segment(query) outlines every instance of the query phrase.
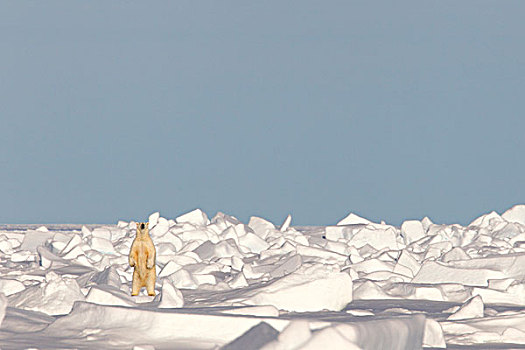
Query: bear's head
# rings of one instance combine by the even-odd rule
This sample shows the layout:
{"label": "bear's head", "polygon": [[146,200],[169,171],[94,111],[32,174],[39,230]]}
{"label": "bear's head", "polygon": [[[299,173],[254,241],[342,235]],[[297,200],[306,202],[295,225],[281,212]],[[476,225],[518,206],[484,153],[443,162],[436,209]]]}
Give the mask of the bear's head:
{"label": "bear's head", "polygon": [[138,222],[136,223],[137,227],[137,236],[144,236],[149,235],[149,222],[143,223],[138,223]]}

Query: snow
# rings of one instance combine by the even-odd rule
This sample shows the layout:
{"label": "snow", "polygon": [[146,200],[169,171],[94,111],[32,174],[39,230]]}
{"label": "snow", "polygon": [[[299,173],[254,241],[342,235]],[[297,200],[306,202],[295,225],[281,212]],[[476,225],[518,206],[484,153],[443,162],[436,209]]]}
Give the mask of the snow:
{"label": "snow", "polygon": [[27,310],[32,310],[42,312],[51,315],[57,315],[66,314],[70,312],[75,301],[84,300],[84,297],[76,280],[72,278],[61,276],[50,270],[45,276],[45,280],[38,285],[29,287],[20,292],[13,294],[8,297],[8,305]]}
{"label": "snow", "polygon": [[441,326],[437,321],[433,319],[427,318],[425,321],[425,327],[424,329],[423,344],[421,344],[425,347],[434,348],[446,348],[446,343]]}
{"label": "snow", "polygon": [[117,225],[0,225],[0,348],[23,348],[212,349],[220,346],[226,349],[339,349],[406,349],[460,347],[512,347],[525,342],[525,206],[518,204],[500,215],[494,212],[482,215],[466,227],[455,224],[435,224],[426,217],[421,220],[407,220],[399,227],[371,221],[353,214],[330,226],[303,227],[293,226],[290,214],[279,227],[262,217],[252,216],[247,224],[230,215],[218,213],[211,219],[199,208],[173,219],[161,217],[158,211],[149,216],[150,232],[157,250],[157,270],[156,297],[147,296],[144,289],[138,297],[129,296],[133,270],[129,265],[127,257],[135,232],[135,221],[116,220]]}
{"label": "snow", "polygon": [[333,311],[341,311],[352,299],[352,281],[349,275],[340,271],[336,265],[324,265],[317,264],[309,266],[305,265],[296,271],[256,290],[255,294],[244,301],[245,304],[260,305],[272,305],[281,310],[300,312],[328,310]]}
{"label": "snow", "polygon": [[8,304],[6,296],[4,294],[0,293],[0,326],[1,326],[5,316],[7,305]]}
{"label": "snow", "polygon": [[159,308],[180,308],[184,306],[184,299],[182,293],[176,288],[167,280],[164,280],[162,285],[160,302],[159,304]]}
{"label": "snow", "polygon": [[102,305],[111,305],[130,306],[134,306],[135,304],[134,300],[129,296],[120,290],[115,289],[108,286],[91,286],[85,300],[90,303]]}

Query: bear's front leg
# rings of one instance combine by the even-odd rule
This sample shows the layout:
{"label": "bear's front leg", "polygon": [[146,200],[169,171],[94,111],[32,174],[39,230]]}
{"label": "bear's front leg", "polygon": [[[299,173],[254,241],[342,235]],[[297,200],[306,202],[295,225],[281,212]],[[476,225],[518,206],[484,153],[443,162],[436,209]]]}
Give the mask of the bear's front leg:
{"label": "bear's front leg", "polygon": [[136,261],[137,255],[134,251],[130,252],[129,257],[129,264],[132,268],[133,267],[136,265]]}
{"label": "bear's front leg", "polygon": [[135,270],[133,274],[132,286],[132,290],[131,294],[132,296],[136,296],[138,295],[140,291],[141,285],[140,279],[136,270]]}
{"label": "bear's front leg", "polygon": [[155,265],[155,254],[154,256],[153,254],[148,256],[146,265],[147,269],[152,269]]}

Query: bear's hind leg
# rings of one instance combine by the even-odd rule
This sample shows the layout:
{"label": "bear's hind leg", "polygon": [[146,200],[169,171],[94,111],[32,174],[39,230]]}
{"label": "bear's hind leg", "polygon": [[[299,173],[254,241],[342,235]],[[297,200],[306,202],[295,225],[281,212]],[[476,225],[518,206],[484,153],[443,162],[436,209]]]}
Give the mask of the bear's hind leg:
{"label": "bear's hind leg", "polygon": [[142,286],[141,285],[140,280],[138,274],[135,270],[133,274],[132,286],[132,290],[131,295],[133,296],[137,296],[139,293]]}
{"label": "bear's hind leg", "polygon": [[146,286],[147,291],[149,296],[155,296],[155,287],[154,289],[155,282],[149,281],[148,282]]}
{"label": "bear's hind leg", "polygon": [[146,288],[149,296],[154,296],[155,294],[155,270],[151,271],[150,271],[147,277],[146,282]]}

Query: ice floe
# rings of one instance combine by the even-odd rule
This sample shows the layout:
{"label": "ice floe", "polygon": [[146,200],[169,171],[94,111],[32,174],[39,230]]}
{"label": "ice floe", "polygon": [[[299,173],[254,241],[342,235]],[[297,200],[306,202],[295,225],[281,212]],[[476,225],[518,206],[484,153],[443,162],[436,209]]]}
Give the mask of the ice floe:
{"label": "ice floe", "polygon": [[448,344],[466,346],[484,344],[525,344],[525,205],[518,205],[501,214],[491,212],[473,220],[468,226],[453,224],[436,224],[426,217],[421,220],[406,220],[400,227],[370,221],[352,213],[333,226],[294,227],[289,214],[280,226],[255,215],[245,224],[233,216],[218,212],[211,220],[204,211],[197,209],[172,219],[162,217],[158,211],[149,216],[150,233],[157,250],[157,272],[156,297],[147,296],[144,291],[137,297],[130,297],[132,273],[127,257],[135,232],[135,221],[118,220],[117,225],[91,225],[4,227],[0,230],[0,329],[0,347],[11,348],[15,342],[23,347],[38,347],[37,338],[43,347],[103,347],[146,348],[164,347],[242,349],[247,343],[265,349],[296,349],[339,348],[392,349],[443,348]]}

